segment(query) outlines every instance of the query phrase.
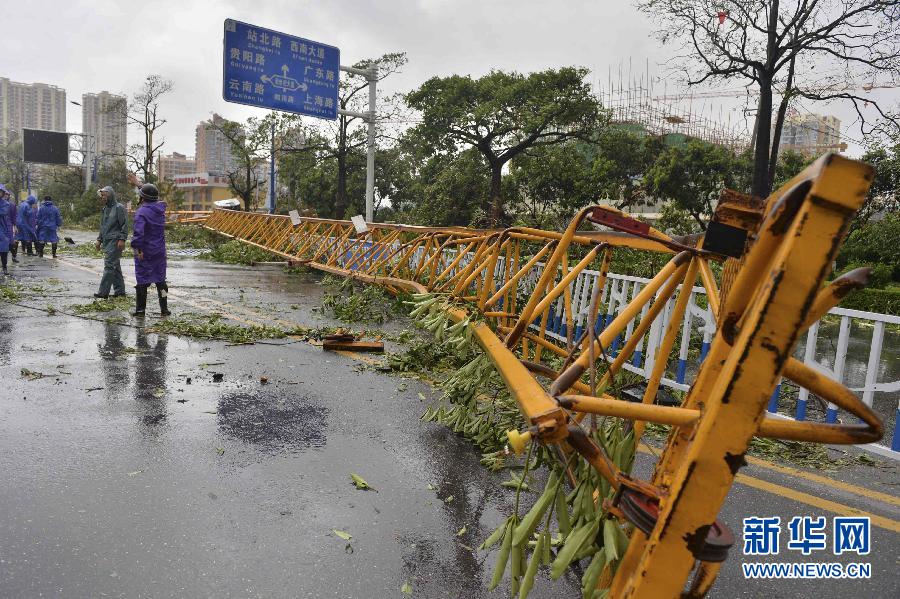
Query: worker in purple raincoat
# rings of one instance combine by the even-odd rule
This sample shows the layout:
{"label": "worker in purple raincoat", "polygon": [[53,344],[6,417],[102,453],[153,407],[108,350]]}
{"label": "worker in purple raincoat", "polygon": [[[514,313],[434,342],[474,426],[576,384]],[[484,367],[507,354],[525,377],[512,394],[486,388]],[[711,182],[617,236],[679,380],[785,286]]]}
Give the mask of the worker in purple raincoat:
{"label": "worker in purple raincoat", "polygon": [[18,261],[16,255],[18,242],[14,239],[14,226],[17,214],[16,207],[16,203],[12,200],[12,195],[4,185],[0,184],[0,199],[5,199],[8,207],[4,213],[5,217],[5,235],[9,242],[9,251],[12,255],[12,261],[16,264]]}
{"label": "worker in purple raincoat", "polygon": [[165,229],[165,216],[166,204],[159,200],[159,193],[157,187],[150,183],[144,183],[139,190],[140,204],[135,213],[131,245],[134,251],[135,276],[137,281],[136,290],[136,309],[133,315],[137,317],[145,316],[148,289],[151,284],[156,285],[161,314],[166,317],[170,314],[167,304]]}
{"label": "worker in purple raincoat", "polygon": [[18,208],[16,222],[16,232],[15,239],[22,242],[23,248],[27,255],[34,255],[32,243],[36,240],[35,224],[36,220],[35,207],[37,200],[33,195],[29,195],[25,202],[21,203]]}
{"label": "worker in purple raincoat", "polygon": [[37,255],[43,258],[45,243],[51,243],[52,257],[56,258],[58,242],[58,229],[62,224],[62,219],[60,211],[57,206],[53,204],[51,196],[47,195],[37,212],[36,243]]}
{"label": "worker in purple raincoat", "polygon": [[9,275],[7,263],[9,249],[12,242],[11,227],[9,221],[9,203],[8,199],[9,195],[4,186],[0,185],[0,265],[2,265],[2,271],[3,275]]}

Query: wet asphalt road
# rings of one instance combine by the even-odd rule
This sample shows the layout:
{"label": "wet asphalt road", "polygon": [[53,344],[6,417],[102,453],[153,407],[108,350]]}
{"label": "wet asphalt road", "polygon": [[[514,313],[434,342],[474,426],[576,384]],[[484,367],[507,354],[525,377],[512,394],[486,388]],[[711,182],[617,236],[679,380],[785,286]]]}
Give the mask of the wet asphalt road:
{"label": "wet asphalt road", "polygon": [[[0,481],[0,597],[404,597],[400,586],[409,581],[415,597],[508,597],[505,584],[491,594],[485,591],[495,555],[471,550],[512,511],[512,492],[497,483],[509,475],[487,473],[473,447],[440,425],[421,423],[419,416],[436,391],[418,381],[386,376],[357,361],[302,342],[275,341],[243,347],[154,334],[132,326],[84,320],[0,303]],[[221,309],[256,322],[271,314],[311,326],[332,323],[316,311],[322,290],[304,277],[289,277],[277,270],[219,266],[190,259],[170,263],[171,306],[176,312]],[[747,582],[740,577],[739,557],[726,564],[712,597],[898,596],[898,534],[873,528],[873,580],[862,582]],[[65,258],[65,262],[24,260],[16,279],[53,293],[23,302],[43,309],[49,302],[59,310],[88,301],[99,260]],[[736,485],[722,516],[736,529],[747,515],[831,515],[759,489]],[[900,511],[752,467],[742,471],[897,519]],[[580,597],[580,582],[572,574],[554,583],[540,578],[531,597]],[[852,481],[896,496],[896,469],[847,474]],[[351,471],[364,477],[378,492],[356,490],[350,483]],[[22,367],[48,375],[34,381],[21,376]],[[349,543],[336,536],[334,528],[352,534]]]}

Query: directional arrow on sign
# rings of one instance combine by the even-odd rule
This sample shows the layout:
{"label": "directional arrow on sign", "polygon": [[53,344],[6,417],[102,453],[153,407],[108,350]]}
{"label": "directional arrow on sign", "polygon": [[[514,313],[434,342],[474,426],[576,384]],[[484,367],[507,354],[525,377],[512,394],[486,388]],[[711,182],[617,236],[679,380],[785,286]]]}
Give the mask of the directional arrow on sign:
{"label": "directional arrow on sign", "polygon": [[275,75],[271,76],[263,75],[260,77],[262,81],[271,85],[284,91],[297,91],[295,90],[307,91],[308,87],[306,83],[302,83],[293,78],[288,76],[289,68],[287,65],[282,65],[282,76]]}

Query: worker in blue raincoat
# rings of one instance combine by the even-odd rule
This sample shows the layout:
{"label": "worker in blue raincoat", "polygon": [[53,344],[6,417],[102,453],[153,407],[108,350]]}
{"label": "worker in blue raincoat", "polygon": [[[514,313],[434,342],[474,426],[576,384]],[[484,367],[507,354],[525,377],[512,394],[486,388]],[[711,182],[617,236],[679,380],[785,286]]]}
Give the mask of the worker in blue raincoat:
{"label": "worker in blue raincoat", "polygon": [[9,275],[7,262],[8,260],[8,254],[12,240],[9,209],[10,203],[8,200],[9,195],[5,187],[0,184],[0,264],[2,264],[2,271],[3,275]]}
{"label": "worker in blue raincoat", "polygon": [[27,255],[34,255],[32,242],[36,241],[35,220],[36,215],[34,213],[37,200],[33,195],[29,195],[26,200],[19,205],[16,220],[16,232],[15,239],[22,242],[23,248]]}
{"label": "worker in blue raincoat", "polygon": [[165,216],[166,204],[159,200],[159,192],[157,187],[150,183],[144,183],[139,190],[140,204],[135,213],[131,245],[134,251],[134,262],[136,282],[136,309],[133,315],[142,318],[145,314],[149,286],[155,283],[162,317],[170,315],[167,305],[166,260],[165,233]]}
{"label": "worker in blue raincoat", "polygon": [[52,257],[56,258],[58,243],[58,229],[62,224],[62,219],[60,211],[53,203],[51,196],[44,196],[44,200],[37,212],[36,248],[38,256],[43,257],[45,244],[51,243]]}
{"label": "worker in blue raincoat", "polygon": [[126,295],[124,280],[120,263],[120,259],[128,234],[128,222],[126,208],[117,201],[113,187],[107,186],[98,191],[99,202],[102,207],[100,230],[96,243],[96,248],[104,250],[104,270],[98,292],[93,295],[98,298],[108,298],[112,288],[114,298]]}
{"label": "worker in blue raincoat", "polygon": [[16,256],[18,243],[15,239],[14,234],[15,223],[17,214],[16,205],[9,190],[4,185],[0,184],[0,199],[5,199],[8,204],[8,208],[4,214],[8,217],[5,219],[6,225],[5,232],[6,236],[9,241],[9,251],[12,256],[12,262],[17,263],[18,261]]}

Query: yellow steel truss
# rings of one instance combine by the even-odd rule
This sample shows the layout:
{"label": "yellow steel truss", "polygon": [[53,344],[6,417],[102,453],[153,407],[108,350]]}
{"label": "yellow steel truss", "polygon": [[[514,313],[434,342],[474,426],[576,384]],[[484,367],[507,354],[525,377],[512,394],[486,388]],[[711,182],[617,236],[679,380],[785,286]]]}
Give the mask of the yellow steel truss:
{"label": "yellow steel truss", "polygon": [[[514,448],[534,439],[581,453],[618,491],[610,512],[629,519],[625,504],[651,506],[651,524],[636,528],[611,587],[611,597],[649,597],[702,596],[714,582],[720,563],[708,557],[710,545],[721,541],[721,525],[715,521],[753,436],[845,444],[869,443],[883,436],[879,418],[842,385],[823,376],[790,356],[799,335],[852,289],[864,284],[865,273],[855,272],[823,287],[849,222],[866,195],[872,176],[869,166],[834,155],[823,157],[767,199],[751,247],[741,262],[725,268],[727,293],[722,301],[712,264],[724,258],[700,249],[700,243],[680,242],[651,228],[644,235],[584,229],[597,207],[582,209],[562,233],[519,227],[500,231],[370,224],[368,233],[357,234],[352,222],[304,218],[295,226],[288,217],[216,209],[205,221],[206,227],[319,270],[385,286],[392,291],[441,292],[463,301],[448,310],[456,323],[478,310],[483,318],[471,320],[474,337],[492,361],[520,407],[527,429],[509,436]],[[570,283],[591,265],[600,272],[600,289],[614,253],[623,247],[669,257],[665,265],[599,334],[594,334],[599,302],[592,298],[584,332],[576,339]],[[691,290],[699,276],[718,326],[710,351],[681,407],[658,406],[654,403]],[[634,420],[637,440],[646,422],[672,425],[672,430],[651,481],[639,481],[620,471],[577,425],[588,413]],[[641,403],[625,402],[605,392],[611,378],[618,372],[671,297],[677,296]],[[782,375],[859,418],[861,424],[825,424],[776,419],[765,415],[766,402]],[[561,297],[568,338],[562,341],[547,335],[549,313]],[[605,355],[612,342],[630,330],[614,360]],[[607,365],[600,379],[594,370],[601,359]],[[519,295],[525,281],[534,284],[527,295]]]}

